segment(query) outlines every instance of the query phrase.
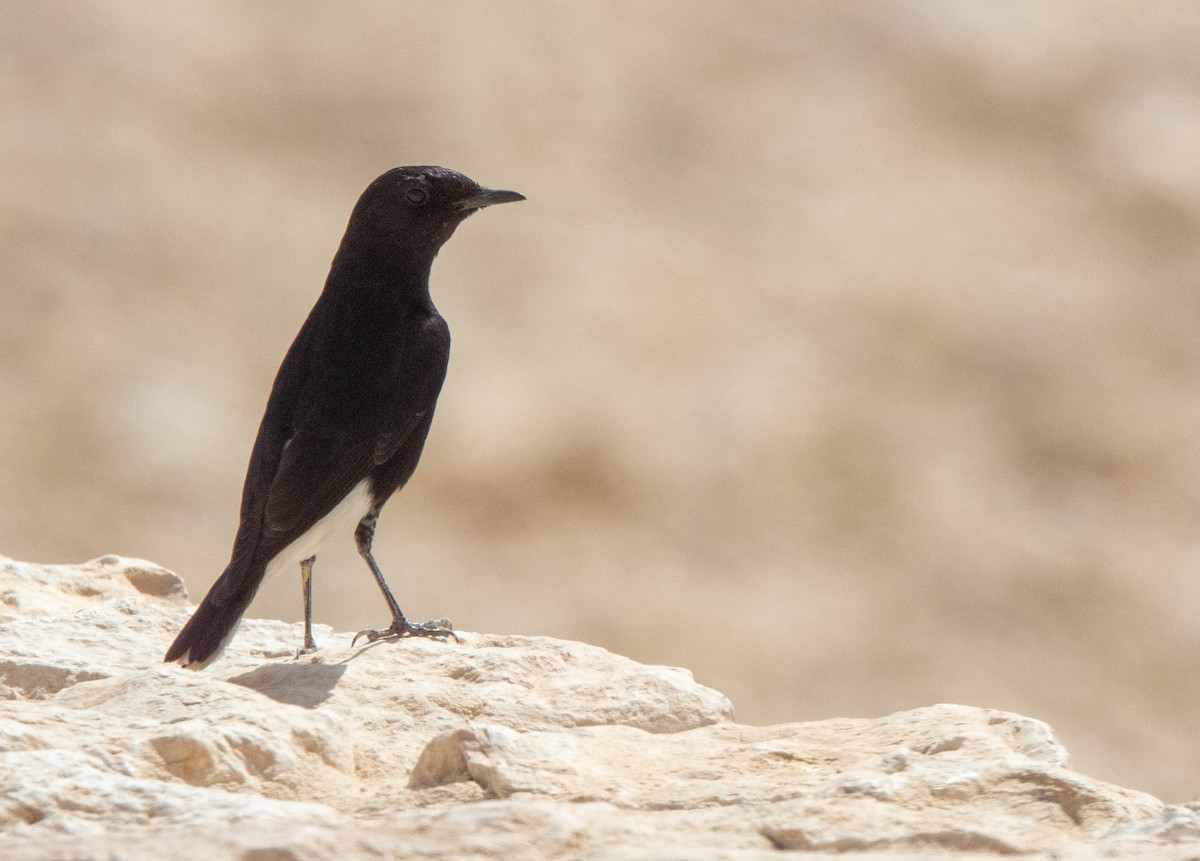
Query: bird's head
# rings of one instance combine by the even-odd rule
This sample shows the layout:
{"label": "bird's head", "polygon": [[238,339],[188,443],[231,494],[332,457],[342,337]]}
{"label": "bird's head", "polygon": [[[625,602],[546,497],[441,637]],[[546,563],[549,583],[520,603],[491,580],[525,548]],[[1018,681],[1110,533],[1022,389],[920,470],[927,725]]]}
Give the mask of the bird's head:
{"label": "bird's head", "polygon": [[450,169],[433,166],[406,166],[389,170],[371,183],[361,196],[352,213],[347,232],[399,249],[436,252],[451,236],[458,224],[474,212],[490,205],[525,200],[518,192],[485,188],[464,175]]}

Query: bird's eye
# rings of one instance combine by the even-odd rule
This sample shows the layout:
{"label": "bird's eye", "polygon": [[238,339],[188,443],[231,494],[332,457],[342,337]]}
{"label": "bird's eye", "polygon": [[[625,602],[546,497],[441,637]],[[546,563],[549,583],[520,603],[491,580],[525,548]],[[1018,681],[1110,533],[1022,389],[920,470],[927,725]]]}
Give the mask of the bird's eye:
{"label": "bird's eye", "polygon": [[417,187],[413,187],[406,190],[404,194],[408,202],[415,205],[420,205],[425,203],[428,198],[428,194],[424,189]]}

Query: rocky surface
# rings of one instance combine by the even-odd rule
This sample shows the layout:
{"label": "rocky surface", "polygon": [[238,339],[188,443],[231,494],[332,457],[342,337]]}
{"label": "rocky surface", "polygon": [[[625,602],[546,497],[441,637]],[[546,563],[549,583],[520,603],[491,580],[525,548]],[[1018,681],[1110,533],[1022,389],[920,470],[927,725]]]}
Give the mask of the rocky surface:
{"label": "rocky surface", "polygon": [[160,664],[161,653],[187,614],[186,595],[176,575],[150,563],[110,556],[77,566],[39,566],[0,559],[0,823],[5,859],[161,858],[262,860],[411,858],[758,859],[791,849],[815,858],[846,852],[861,858],[1029,856],[1077,859],[1106,857],[1187,858],[1200,854],[1200,805],[1167,806],[1150,796],[1097,781],[1071,770],[1067,753],[1046,724],[1017,714],[940,704],[873,719],[839,719],[758,727],[735,724],[728,700],[679,669],[645,666],[580,642],[463,633],[461,644],[420,641],[349,648],[349,636],[318,628],[319,652],[297,660],[298,626],[248,619],[223,660],[201,674]]}

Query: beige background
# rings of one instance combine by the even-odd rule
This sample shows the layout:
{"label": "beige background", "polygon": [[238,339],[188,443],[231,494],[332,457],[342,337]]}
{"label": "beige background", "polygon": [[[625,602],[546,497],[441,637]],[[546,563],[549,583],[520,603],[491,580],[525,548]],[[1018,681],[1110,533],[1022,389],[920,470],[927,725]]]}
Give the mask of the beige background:
{"label": "beige background", "polygon": [[[317,293],[355,197],[374,176],[397,163],[440,163],[529,196],[529,202],[482,213],[461,228],[434,268],[434,294],[456,337],[450,373],[421,470],[385,513],[376,552],[404,607],[416,618],[447,615],[462,629],[578,637],[646,661],[685,665],[733,698],[740,720],[761,722],[882,713],[944,700],[1016,710],[1051,721],[1086,772],[1180,800],[1200,794],[1200,211],[1200,6],[1175,3],[768,3],[105,3],[9,4],[0,30],[0,553],[36,561],[74,561],[110,552],[144,556],[183,573],[197,598],[226,563],[244,467],[275,368]],[[383,604],[349,537],[316,566],[318,617],[345,630],[386,622]],[[298,618],[298,585],[282,578],[266,585],[252,613]]]}

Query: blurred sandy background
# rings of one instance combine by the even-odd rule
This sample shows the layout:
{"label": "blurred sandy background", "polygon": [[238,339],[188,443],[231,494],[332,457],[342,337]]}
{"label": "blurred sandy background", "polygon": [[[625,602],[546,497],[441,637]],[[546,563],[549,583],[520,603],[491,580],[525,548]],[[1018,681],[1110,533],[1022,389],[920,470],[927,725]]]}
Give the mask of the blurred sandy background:
{"label": "blurred sandy background", "polygon": [[[0,553],[32,561],[79,561],[111,551],[146,557],[183,573],[197,599],[226,563],[246,460],[276,366],[319,290],[353,202],[372,177],[399,163],[441,163],[530,199],[471,218],[434,265],[434,296],[456,337],[450,373],[421,469],[384,514],[376,555],[412,617],[450,616],[461,629],[579,637],[647,662],[683,665],[733,698],[740,720],[758,722],[873,715],[943,700],[1015,710],[1052,722],[1084,771],[1178,801],[1200,795],[1200,125],[1200,6],[1174,3],[772,2],[547,3],[108,3],[6,4],[0,37]],[[386,622],[384,606],[349,537],[316,565],[317,616],[345,631]],[[298,582],[280,577],[265,587],[251,614],[299,618]]]}

